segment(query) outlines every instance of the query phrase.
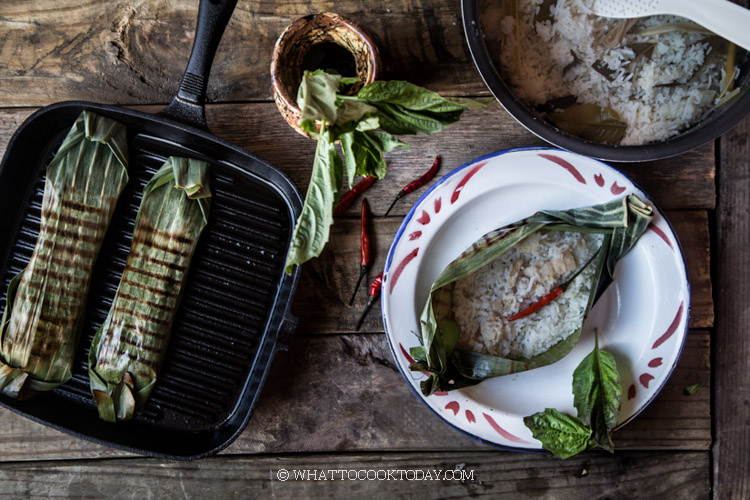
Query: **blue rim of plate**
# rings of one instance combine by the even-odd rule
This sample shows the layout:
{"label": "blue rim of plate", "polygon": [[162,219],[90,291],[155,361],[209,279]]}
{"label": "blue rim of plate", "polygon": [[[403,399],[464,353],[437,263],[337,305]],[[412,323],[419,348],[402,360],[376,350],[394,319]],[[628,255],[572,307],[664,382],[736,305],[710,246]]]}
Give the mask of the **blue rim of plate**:
{"label": "blue rim of plate", "polygon": [[[646,195],[649,203],[656,208],[663,218],[674,237],[685,272],[687,297],[686,319],[678,352],[674,361],[663,381],[648,400],[632,415],[616,427],[614,431],[620,430],[644,411],[658,396],[669,381],[682,355],[690,325],[690,318],[692,305],[691,284],[687,264],[681,243],[670,220],[665,216],[664,212],[638,184],[620,170],[600,160],[559,148],[539,146],[513,148],[497,151],[474,159],[454,169],[443,176],[415,201],[396,232],[388,252],[382,275],[387,276],[392,260],[395,249],[401,238],[405,229],[419,206],[429,195],[452,177],[465,169],[479,162],[519,151],[553,151],[576,155],[601,164],[619,173],[629,180],[633,186]],[[386,321],[385,300],[380,301],[383,325],[389,348],[401,375],[407,383],[411,391],[420,401],[427,408],[442,421],[453,429],[477,442],[506,451],[526,453],[551,453],[543,448],[523,448],[499,444],[482,438],[462,429],[450,422],[428,405],[421,392],[417,391],[402,368],[392,342]]]}

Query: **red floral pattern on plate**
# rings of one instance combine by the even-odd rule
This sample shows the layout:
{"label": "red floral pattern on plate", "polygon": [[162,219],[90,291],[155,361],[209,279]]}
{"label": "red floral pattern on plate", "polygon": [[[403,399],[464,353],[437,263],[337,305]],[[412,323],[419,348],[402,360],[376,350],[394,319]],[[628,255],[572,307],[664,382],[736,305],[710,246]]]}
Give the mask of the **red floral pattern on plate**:
{"label": "red floral pattern on plate", "polygon": [[460,410],[460,406],[458,402],[456,401],[452,401],[445,405],[445,409],[453,411],[455,417],[457,415],[459,410]]}
{"label": "red floral pattern on plate", "polygon": [[451,204],[454,204],[458,199],[462,190],[468,182],[487,162],[481,162],[470,169],[468,172],[457,185],[452,194],[451,199]]}
{"label": "red floral pattern on plate", "polygon": [[540,153],[539,156],[553,162],[562,167],[572,174],[577,181],[582,184],[586,185],[587,183],[583,176],[577,168],[567,161],[557,156],[550,154],[544,153]]}
{"label": "red floral pattern on plate", "polygon": [[649,367],[654,368],[661,366],[663,361],[663,358],[659,357],[652,359],[648,364]]}
{"label": "red floral pattern on plate", "polygon": [[636,386],[633,384],[631,384],[628,390],[628,400],[631,400],[635,398],[636,394]]}
{"label": "red floral pattern on plate", "polygon": [[662,239],[663,239],[673,252],[674,252],[674,247],[672,243],[667,236],[656,224],[652,223],[648,226],[648,229],[652,230],[654,232]]}
{"label": "red floral pattern on plate", "polygon": [[656,349],[669,339],[675,332],[681,320],[682,315],[684,307],[684,302],[681,302],[677,312],[672,322],[667,329],[664,334],[655,341],[651,349]]}
{"label": "red floral pattern on plate", "polygon": [[614,195],[619,195],[623,193],[626,189],[626,187],[619,186],[615,180],[612,185],[610,189],[611,193]]}
{"label": "red floral pattern on plate", "polygon": [[501,427],[491,416],[486,413],[482,413],[486,420],[489,424],[496,432],[509,441],[516,443],[523,444],[527,444],[528,442],[510,433],[506,430]]}
{"label": "red floral pattern on plate", "polygon": [[424,210],[423,209],[421,216],[417,219],[416,219],[420,224],[425,225],[429,224],[431,219],[429,214]]}
{"label": "red floral pattern on plate", "polygon": [[392,276],[390,276],[390,293],[392,294],[395,286],[398,280],[404,269],[410,262],[416,258],[418,254],[419,248],[415,248],[401,261],[393,272]]}

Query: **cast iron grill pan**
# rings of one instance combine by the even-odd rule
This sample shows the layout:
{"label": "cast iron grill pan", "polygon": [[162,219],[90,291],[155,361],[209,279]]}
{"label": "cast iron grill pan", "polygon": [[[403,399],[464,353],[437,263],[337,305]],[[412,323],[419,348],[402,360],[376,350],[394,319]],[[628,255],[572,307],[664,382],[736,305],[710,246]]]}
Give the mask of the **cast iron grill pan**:
{"label": "cast iron grill pan", "polygon": [[[13,136],[0,169],[0,234],[7,235],[0,245],[1,277],[0,310],[5,310],[8,281],[26,267],[38,236],[46,167],[78,115],[86,109],[122,122],[128,128],[129,182],[121,196],[94,269],[83,328],[71,380],[54,391],[23,401],[0,396],[0,404],[32,419],[77,436],[133,452],[180,459],[211,455],[229,444],[246,425],[276,350],[284,348],[297,322],[288,310],[299,273],[287,276],[283,269],[293,224],[302,207],[299,193],[289,179],[272,165],[191,125],[204,126],[202,101],[190,108],[177,95],[163,117],[94,103],[72,102],[50,105],[31,116]],[[113,424],[100,421],[89,387],[87,360],[93,336],[105,319],[117,289],[130,247],[135,219],[145,185],[169,156],[190,157],[210,162],[212,203],[208,222],[196,249],[172,330],[170,343],[156,386],[142,414],[130,421]],[[179,92],[194,84],[195,78],[186,78]],[[201,37],[198,33],[191,64]],[[232,10],[233,1],[219,8]]]}

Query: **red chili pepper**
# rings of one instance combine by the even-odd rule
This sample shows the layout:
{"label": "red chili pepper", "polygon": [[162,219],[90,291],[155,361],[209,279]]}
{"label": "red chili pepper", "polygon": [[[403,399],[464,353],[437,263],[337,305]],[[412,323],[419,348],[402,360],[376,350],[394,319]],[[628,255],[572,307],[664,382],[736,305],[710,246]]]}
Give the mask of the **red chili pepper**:
{"label": "red chili pepper", "polygon": [[509,323],[535,313],[553,300],[564,293],[569,286],[588,265],[595,259],[599,252],[598,250],[592,257],[567,280],[559,286],[526,308],[516,313],[508,318]]}
{"label": "red chili pepper", "polygon": [[349,305],[353,304],[357,292],[362,280],[366,274],[371,264],[371,257],[370,238],[368,226],[369,226],[369,206],[366,198],[362,200],[361,213],[360,253],[361,258],[360,267],[360,274],[352,296]]}
{"label": "red chili pepper", "polygon": [[564,291],[561,287],[557,287],[551,292],[545,295],[540,299],[536,302],[532,304],[528,307],[509,317],[507,321],[511,322],[533,314],[563,293]]}
{"label": "red chili pepper", "polygon": [[341,197],[334,210],[334,215],[342,215],[348,207],[353,203],[357,196],[361,194],[372,186],[372,185],[377,179],[372,176],[366,176]]}
{"label": "red chili pepper", "polygon": [[433,178],[434,178],[438,171],[440,166],[440,156],[437,155],[430,169],[417,179],[406,185],[398,194],[386,212],[384,216],[387,216],[398,200],[408,194],[423,186]]}
{"label": "red chili pepper", "polygon": [[381,272],[373,281],[370,286],[368,302],[365,309],[360,317],[356,326],[356,330],[358,331],[367,313],[375,301],[379,297],[381,290],[382,284],[383,272]]}

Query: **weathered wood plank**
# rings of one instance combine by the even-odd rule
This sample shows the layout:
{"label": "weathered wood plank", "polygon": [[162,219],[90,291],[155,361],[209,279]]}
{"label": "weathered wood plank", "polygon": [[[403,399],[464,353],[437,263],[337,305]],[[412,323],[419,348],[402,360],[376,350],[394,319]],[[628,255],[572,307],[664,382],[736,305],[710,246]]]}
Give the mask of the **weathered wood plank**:
{"label": "weathered wood plank", "polygon": [[[452,430],[429,410],[413,395],[395,366],[384,335],[379,333],[344,336],[296,336],[288,353],[280,353],[273,366],[250,424],[243,434],[223,454],[392,450],[465,450],[490,449]],[[615,444],[618,449],[662,449],[707,450],[711,442],[710,401],[708,384],[691,397],[682,392],[687,385],[709,381],[710,375],[708,331],[692,330],[689,335],[682,357],[671,379],[656,400],[630,424],[615,434]],[[124,455],[123,453],[89,443],[50,429],[2,409],[0,413],[0,461],[73,459]]]}
{"label": "weathered wood plank", "polygon": [[[545,145],[544,143],[518,124],[496,103],[486,109],[466,112],[460,122],[451,126],[441,133],[430,136],[407,136],[402,138],[412,147],[408,150],[400,149],[388,154],[389,172],[385,179],[376,183],[367,194],[374,214],[383,214],[398,191],[409,182],[418,177],[430,166],[435,155],[442,155],[442,164],[438,178],[455,168],[478,157],[508,148]],[[287,125],[272,103],[210,105],[207,110],[208,125],[217,135],[258,155],[276,165],[287,173],[304,190],[309,182],[315,147],[314,142],[299,135]],[[641,164],[616,165],[640,184],[663,209],[712,209],[715,205],[714,166],[714,145],[708,145],[679,157]],[[7,143],[15,130],[32,111],[28,109],[14,110],[0,110],[0,155],[4,152]],[[391,213],[403,216],[428,186],[399,201]],[[162,108],[155,106],[137,108],[154,114]],[[353,215],[357,213],[357,206],[348,211]]]}
{"label": "weathered wood plank", "polygon": [[[354,305],[350,307],[348,303],[359,273],[359,220],[352,218],[338,218],[333,227],[328,245],[321,256],[304,265],[300,286],[295,297],[293,311],[300,316],[299,333],[343,333],[353,331],[359,315],[367,300],[367,293],[364,288],[360,290]],[[709,234],[707,215],[705,211],[668,211],[667,213],[682,243],[690,274],[692,299],[691,310],[691,326],[695,328],[705,328],[713,325],[713,303],[710,277]],[[400,218],[380,218],[372,220],[372,246],[375,260],[370,280],[383,268],[389,247],[401,222]],[[383,331],[379,308],[373,307],[362,326],[362,331]]]}
{"label": "weathered wood plank", "polygon": [[[125,104],[144,103],[166,103],[176,91],[190,52],[197,13],[198,0],[162,0],[93,2],[84,0],[40,0],[31,5],[25,0],[4,0],[0,7],[0,102],[16,106],[38,106],[61,100],[78,99]],[[455,4],[436,0],[379,1],[362,4],[338,0],[321,3],[305,1],[278,2],[264,1],[239,2],[218,49],[207,92],[211,101],[271,100],[270,63],[274,43],[283,30],[298,17],[325,11],[347,15],[366,26],[376,38],[391,77],[406,80],[451,94],[488,94],[473,64],[463,37],[460,10]]]}
{"label": "weathered wood plank", "polygon": [[[8,464],[0,466],[0,490],[10,498],[44,499],[54,497],[139,499],[146,498],[227,498],[231,496],[246,498],[302,499],[323,497],[413,499],[417,487],[421,498],[498,498],[503,495],[544,499],[615,498],[680,498],[707,499],[710,493],[708,453],[619,453],[613,457],[603,453],[593,453],[563,461],[543,455],[528,456],[521,467],[516,454],[499,452],[481,453],[411,453],[258,457],[215,458],[187,463],[137,459],[54,463],[41,466],[30,464]],[[280,481],[286,471],[291,479]]]}
{"label": "weathered wood plank", "polygon": [[720,143],[719,202],[716,213],[717,269],[717,317],[715,334],[714,360],[719,368],[715,372],[715,412],[714,483],[714,498],[750,498],[750,478],[747,473],[750,468],[750,429],[747,422],[748,409],[750,409],[750,341],[746,330],[750,322],[750,309],[747,304],[750,293],[750,231],[748,213],[750,202],[750,163],[750,118],[746,118],[741,125],[723,137]]}

